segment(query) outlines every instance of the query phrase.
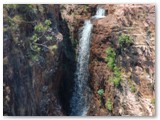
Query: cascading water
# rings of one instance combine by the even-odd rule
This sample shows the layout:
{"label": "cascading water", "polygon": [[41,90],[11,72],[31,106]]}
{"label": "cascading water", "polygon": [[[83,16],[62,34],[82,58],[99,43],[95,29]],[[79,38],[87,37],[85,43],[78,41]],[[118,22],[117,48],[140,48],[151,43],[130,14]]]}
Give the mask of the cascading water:
{"label": "cascading water", "polygon": [[88,91],[87,83],[88,79],[88,71],[89,53],[90,40],[92,28],[93,27],[90,21],[90,20],[86,21],[83,27],[83,30],[80,36],[81,36],[80,40],[79,41],[79,47],[78,56],[77,67],[75,77],[75,83],[74,90],[71,102],[71,115],[84,115],[86,110],[87,110],[87,102],[88,96],[86,96]]}
{"label": "cascading water", "polygon": [[105,10],[99,7],[98,7],[96,12],[96,16],[105,16]]}
{"label": "cascading water", "polygon": [[106,17],[105,16],[105,10],[99,7],[98,6],[96,13],[96,15],[90,18],[93,19],[98,19]]}
{"label": "cascading water", "polygon": [[[81,32],[80,33],[79,47],[78,54],[77,67],[75,75],[75,85],[73,90],[73,94],[71,99],[70,108],[71,106],[71,111],[70,115],[77,116],[83,116],[87,114],[88,108],[88,101],[90,97],[90,90],[87,83],[88,83],[88,77],[89,73],[88,69],[89,57],[90,42],[91,34],[93,26],[90,20],[86,20],[83,27]],[[105,10],[101,8],[98,8],[95,16],[97,16],[99,18],[103,18],[105,14]]]}

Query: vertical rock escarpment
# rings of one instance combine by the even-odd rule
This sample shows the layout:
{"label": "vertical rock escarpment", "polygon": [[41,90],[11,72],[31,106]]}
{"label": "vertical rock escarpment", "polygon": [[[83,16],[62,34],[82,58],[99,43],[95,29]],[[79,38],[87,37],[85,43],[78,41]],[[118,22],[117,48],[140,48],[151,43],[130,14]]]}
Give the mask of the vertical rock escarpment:
{"label": "vertical rock escarpment", "polygon": [[35,115],[66,115],[66,105],[69,98],[70,97],[69,92],[72,85],[72,82],[74,70],[74,52],[69,36],[69,30],[67,24],[63,21],[61,17],[59,5],[4,5],[4,56],[4,80],[3,84],[4,92],[4,115]]}
{"label": "vertical rock escarpment", "polygon": [[[153,5],[104,5],[103,7],[108,12],[107,16],[103,19],[96,21],[94,24],[91,47],[90,70],[90,85],[92,89],[94,96],[91,103],[90,109],[88,115],[116,115],[147,116],[153,116],[155,113],[155,108],[154,104],[155,96],[155,71],[154,67],[155,59],[155,6]],[[107,52],[108,48],[115,50],[115,57],[114,61],[111,61],[113,59],[107,56]],[[130,37],[124,39],[133,40],[132,44],[125,44],[121,45],[119,41],[123,39],[125,35]],[[114,69],[109,68],[108,64],[112,65],[117,66],[120,70],[116,73]],[[117,81],[120,79],[114,76],[118,74],[122,75],[121,76],[121,81]],[[102,90],[102,95],[97,91]],[[111,62],[107,63],[108,58]]]}

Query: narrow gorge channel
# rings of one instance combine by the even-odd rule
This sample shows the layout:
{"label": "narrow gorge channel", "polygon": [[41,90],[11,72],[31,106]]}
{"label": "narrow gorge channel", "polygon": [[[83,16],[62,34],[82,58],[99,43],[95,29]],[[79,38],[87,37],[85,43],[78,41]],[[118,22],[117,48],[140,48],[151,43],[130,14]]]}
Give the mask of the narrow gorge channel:
{"label": "narrow gorge channel", "polygon": [[77,67],[76,69],[74,81],[75,83],[73,90],[73,94],[71,98],[71,111],[70,115],[73,116],[84,116],[87,114],[88,108],[89,103],[91,95],[89,86],[88,85],[89,70],[88,68],[90,52],[90,45],[92,32],[93,26],[91,22],[93,20],[100,19],[100,18],[104,18],[105,12],[105,10],[101,8],[97,8],[97,11],[95,16],[91,17],[91,21],[90,20],[85,20],[84,25],[79,33],[80,35],[78,52],[77,63]]}

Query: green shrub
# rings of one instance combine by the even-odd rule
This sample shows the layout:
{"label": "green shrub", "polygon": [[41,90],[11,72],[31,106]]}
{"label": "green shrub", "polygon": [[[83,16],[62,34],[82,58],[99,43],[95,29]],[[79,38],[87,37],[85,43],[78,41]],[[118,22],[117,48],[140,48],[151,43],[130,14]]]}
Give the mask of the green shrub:
{"label": "green shrub", "polygon": [[50,26],[51,25],[51,21],[49,20],[45,20],[44,24],[45,22],[45,25]]}
{"label": "green shrub", "polygon": [[98,93],[101,97],[102,95],[103,97],[104,91],[103,89],[99,89],[98,92]]}
{"label": "green shrub", "polygon": [[115,61],[114,58],[110,57],[107,58],[108,63],[107,61],[107,66],[111,69],[113,69],[115,65]]}
{"label": "green shrub", "polygon": [[121,73],[120,69],[116,66],[114,68],[114,75],[117,77],[121,77]]}
{"label": "green shrub", "polygon": [[106,63],[107,61],[107,65],[112,71],[113,69],[114,75],[114,76],[110,78],[111,82],[113,82],[116,87],[118,87],[120,85],[121,77],[121,72],[119,68],[117,67],[115,62],[116,56],[115,50],[113,48],[109,47],[106,51],[107,57],[105,59]]}
{"label": "green shrub", "polygon": [[118,67],[114,67],[114,76],[115,74],[113,81],[115,86],[118,87],[120,83],[121,79],[121,72],[119,68]]}
{"label": "green shrub", "polygon": [[41,48],[49,49],[47,50],[52,50],[52,51],[57,49],[58,48],[57,45],[54,44],[49,46],[50,45],[45,44],[49,41],[52,40],[54,40],[52,35],[49,33],[51,33],[50,29],[51,29],[50,25],[52,24],[50,20],[46,19],[44,22],[40,22],[36,25],[35,25],[34,29],[34,33],[31,38],[30,41],[30,46],[32,51],[34,51],[33,56],[30,58],[34,61],[37,61],[37,57],[43,49]]}
{"label": "green shrub", "polygon": [[106,49],[107,58],[106,56],[105,61],[107,62],[107,66],[111,69],[113,69],[115,66],[115,60],[116,54],[113,48],[110,47]]}
{"label": "green shrub", "polygon": [[34,34],[31,39],[34,41],[32,42],[37,42],[38,38],[38,35],[36,34]]}
{"label": "green shrub", "polygon": [[108,99],[105,105],[108,110],[111,111],[113,108],[113,104],[110,99]]}
{"label": "green shrub", "polygon": [[36,32],[46,32],[46,30],[50,27],[51,23],[51,21],[49,20],[45,20],[44,24],[40,23],[35,26],[34,29]]}
{"label": "green shrub", "polygon": [[44,23],[40,23],[35,26],[34,28],[35,32],[31,38],[32,42],[32,43],[36,43],[38,39],[39,40],[41,37],[42,39],[42,36],[46,38],[46,40],[52,40],[53,38],[53,37],[49,35],[45,35],[47,34],[47,30],[50,28],[51,22],[50,20],[45,20],[45,22]]}
{"label": "green shrub", "polygon": [[119,46],[122,47],[124,45],[129,44],[133,42],[130,37],[131,36],[129,36],[125,34],[121,34],[123,35],[119,36],[119,41],[118,39],[119,43]]}
{"label": "green shrub", "polygon": [[115,58],[116,54],[114,49],[110,47],[106,49],[106,54],[111,57],[114,58]]}
{"label": "green shrub", "polygon": [[115,86],[118,87],[120,84],[121,78],[119,77],[114,77],[113,80]]}
{"label": "green shrub", "polygon": [[43,32],[47,29],[46,28],[42,23],[40,23],[34,27],[34,30],[37,32]]}

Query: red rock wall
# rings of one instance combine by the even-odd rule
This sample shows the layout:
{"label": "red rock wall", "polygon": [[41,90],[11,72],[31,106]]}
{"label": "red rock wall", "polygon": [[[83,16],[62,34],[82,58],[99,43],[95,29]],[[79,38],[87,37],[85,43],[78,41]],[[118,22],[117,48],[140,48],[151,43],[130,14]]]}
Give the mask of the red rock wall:
{"label": "red rock wall", "polygon": [[[144,115],[147,116],[151,116],[155,114],[155,108],[151,101],[155,99],[155,92],[154,88],[155,80],[154,76],[155,50],[155,6],[151,5],[125,4],[126,5],[121,4],[117,5],[104,5],[103,7],[108,13],[104,19],[98,20],[94,22],[94,26],[93,30],[91,47],[90,52],[91,52],[90,63],[90,72],[91,76],[90,81],[91,87],[93,91],[93,97],[88,115],[129,115],[140,116]],[[109,77],[114,73],[107,66],[105,59],[106,55],[105,51],[109,46],[114,48],[118,53],[118,37],[123,33],[128,34],[134,41],[133,45],[129,47],[124,51],[121,54],[117,53],[116,58],[116,63],[121,69],[122,76],[122,80],[119,87],[117,88],[109,81]],[[112,99],[113,107],[112,111],[108,111],[105,105],[108,99]],[[135,86],[136,92],[132,94],[128,81],[131,80]],[[101,87],[105,92],[102,101],[97,92]],[[148,40],[150,41],[149,43],[145,42]]]}

